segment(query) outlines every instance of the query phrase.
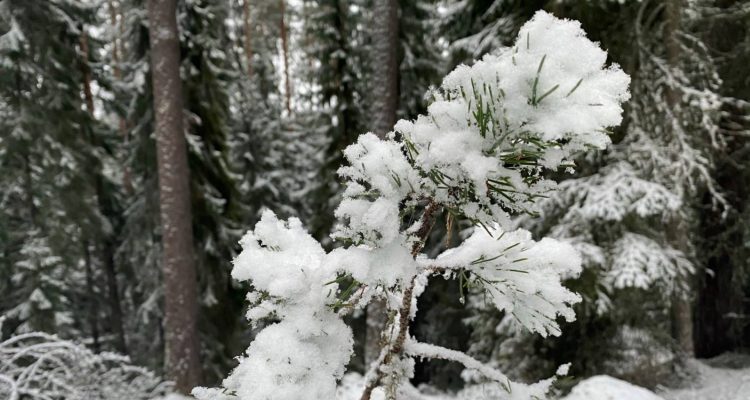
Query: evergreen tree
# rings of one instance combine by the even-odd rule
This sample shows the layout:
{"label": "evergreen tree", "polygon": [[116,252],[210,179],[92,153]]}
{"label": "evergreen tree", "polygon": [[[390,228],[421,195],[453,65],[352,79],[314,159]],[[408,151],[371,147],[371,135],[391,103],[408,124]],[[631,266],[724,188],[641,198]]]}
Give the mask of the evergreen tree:
{"label": "evergreen tree", "polygon": [[[3,334],[36,330],[55,332],[68,337],[77,336],[90,338],[94,347],[99,346],[99,312],[95,306],[106,293],[102,287],[102,275],[91,264],[101,265],[103,256],[96,250],[104,246],[100,238],[109,234],[111,225],[100,204],[100,188],[110,184],[111,176],[105,176],[103,171],[112,163],[106,145],[108,133],[107,127],[97,123],[92,112],[94,106],[90,91],[91,68],[99,44],[87,36],[86,27],[95,21],[93,10],[80,3],[70,1],[28,2],[5,1],[1,5],[8,30],[0,39],[1,80],[0,105],[3,115],[0,163],[2,167],[2,211],[1,258],[3,299],[0,308],[7,318]],[[89,284],[82,286],[77,283],[85,280]]]}
{"label": "evergreen tree", "polygon": [[341,189],[335,172],[343,160],[343,149],[354,141],[359,134],[368,130],[367,118],[370,98],[367,94],[366,78],[371,72],[366,62],[369,39],[363,27],[368,16],[365,2],[361,0],[318,0],[304,2],[305,20],[302,44],[309,65],[302,78],[311,83],[313,90],[309,95],[309,101],[321,115],[313,134],[324,138],[327,143],[323,153],[324,159],[320,169],[317,186],[312,193],[312,212],[310,220],[310,227],[315,236],[322,239],[330,233],[335,221],[331,217]]}
{"label": "evergreen tree", "polygon": [[[716,168],[713,160],[724,148],[724,139],[719,133],[720,109],[733,100],[721,95],[715,61],[696,32],[704,20],[699,8],[680,8],[681,27],[673,28],[674,16],[666,15],[659,4],[613,5],[605,3],[598,6],[604,10],[619,9],[619,15],[634,15],[636,23],[629,32],[616,31],[613,43],[629,43],[629,47],[612,46],[614,59],[631,69],[633,98],[625,116],[624,130],[613,133],[616,144],[611,152],[602,157],[577,160],[585,166],[578,178],[562,181],[559,188],[546,202],[540,219],[524,218],[518,224],[532,227],[535,234],[552,236],[572,242],[584,257],[584,273],[568,284],[585,297],[578,309],[579,321],[566,327],[566,334],[542,347],[508,323],[509,319],[500,315],[474,318],[475,336],[503,339],[485,341],[474,349],[475,354],[487,354],[502,365],[522,365],[519,374],[534,376],[541,370],[549,370],[562,359],[582,360],[574,369],[577,375],[606,372],[650,385],[660,382],[693,343],[684,337],[684,327],[690,328],[692,322],[674,320],[674,304],[683,305],[682,318],[691,308],[683,299],[692,299],[694,274],[700,271],[695,236],[698,221],[696,217],[703,196],[718,209],[726,208],[725,195],[717,189],[713,174]],[[607,30],[591,29],[604,34],[603,41],[608,42]],[[631,40],[622,40],[623,33],[630,35]],[[537,356],[527,356],[532,349]],[[601,20],[591,23],[608,24]]]}

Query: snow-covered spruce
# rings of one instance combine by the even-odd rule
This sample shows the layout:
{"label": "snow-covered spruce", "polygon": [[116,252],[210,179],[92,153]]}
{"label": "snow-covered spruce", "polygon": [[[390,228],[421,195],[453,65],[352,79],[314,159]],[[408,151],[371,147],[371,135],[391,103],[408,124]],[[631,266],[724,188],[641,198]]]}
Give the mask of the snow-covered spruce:
{"label": "snow-covered spruce", "polygon": [[[377,397],[395,398],[413,371],[414,357],[451,359],[477,372],[511,399],[522,399],[541,394],[530,386],[509,382],[504,375],[456,351],[414,342],[408,335],[408,322],[416,314],[416,299],[432,273],[462,280],[462,287],[484,289],[494,304],[516,318],[530,330],[544,335],[560,333],[555,317],[574,318],[571,306],[579,297],[559,284],[562,277],[579,272],[580,259],[570,245],[546,239],[535,243],[526,231],[507,231],[511,214],[537,212],[537,200],[555,187],[555,182],[545,179],[544,171],[572,167],[571,154],[590,147],[603,148],[610,142],[605,129],[621,123],[621,103],[628,99],[629,78],[616,66],[605,68],[606,53],[586,38],[578,22],[557,19],[541,11],[521,29],[515,46],[488,56],[471,66],[460,66],[445,78],[426,114],[415,121],[400,121],[385,141],[367,133],[344,152],[349,164],[339,172],[347,180],[344,198],[335,214],[344,222],[333,236],[346,245],[328,253],[303,229],[299,220],[280,221],[269,211],[242,241],[244,250],[235,261],[234,279],[251,282],[256,290],[248,296],[252,306],[247,315],[253,322],[270,315],[279,321],[262,330],[221,389],[196,388],[194,394],[200,399],[286,400],[335,398],[336,381],[342,377],[352,352],[352,334],[341,318],[353,309],[362,308],[376,296],[386,299],[389,315],[381,355],[366,374],[363,398]],[[476,223],[475,233],[459,246],[431,259],[420,253],[437,213],[445,211],[450,218],[466,218]]]}

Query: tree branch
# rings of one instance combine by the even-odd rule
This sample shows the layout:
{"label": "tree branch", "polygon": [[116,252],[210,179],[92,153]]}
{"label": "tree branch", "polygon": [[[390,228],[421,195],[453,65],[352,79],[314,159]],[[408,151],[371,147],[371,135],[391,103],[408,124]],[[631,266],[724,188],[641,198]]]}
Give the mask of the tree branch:
{"label": "tree branch", "polygon": [[[395,341],[392,345],[385,343],[381,351],[381,355],[378,359],[370,368],[366,376],[372,377],[366,380],[365,388],[360,400],[369,400],[372,392],[384,375],[380,370],[381,366],[390,364],[394,356],[401,354],[403,350],[409,323],[409,319],[413,298],[413,294],[416,276],[412,278],[403,293],[402,303],[399,313],[399,320],[398,332]],[[431,199],[421,218],[421,225],[417,233],[418,241],[414,243],[411,254],[415,259],[424,247],[428,236],[431,231],[434,224],[434,215],[440,206]]]}

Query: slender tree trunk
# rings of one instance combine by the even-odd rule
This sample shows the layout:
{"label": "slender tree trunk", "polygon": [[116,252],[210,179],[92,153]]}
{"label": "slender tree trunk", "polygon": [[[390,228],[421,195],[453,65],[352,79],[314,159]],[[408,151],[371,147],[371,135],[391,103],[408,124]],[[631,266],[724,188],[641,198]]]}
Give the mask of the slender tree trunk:
{"label": "slender tree trunk", "polygon": [[[373,132],[382,138],[393,129],[396,122],[399,97],[399,27],[398,0],[374,0],[373,19],[373,47],[373,53],[369,56],[373,69],[373,82],[371,103],[372,107],[371,114],[373,119],[371,126]],[[366,315],[366,334],[364,354],[366,368],[377,359],[381,348],[381,336],[384,331],[387,321],[387,309],[384,300],[377,300],[368,304]]]}
{"label": "slender tree trunk", "polygon": [[252,40],[252,19],[250,5],[250,0],[243,0],[243,30],[244,40],[243,42],[246,61],[247,74],[250,79],[253,75],[253,63]]}
{"label": "slender tree trunk", "polygon": [[[676,293],[672,296],[671,307],[671,315],[672,335],[683,354],[689,357],[694,356],[693,330],[692,301],[692,293],[693,285],[687,282],[689,289],[688,293]],[[664,33],[668,65],[673,68],[679,68],[681,53],[678,35],[680,29],[682,0],[666,0]],[[689,240],[686,227],[680,224],[679,218],[675,218],[668,229],[672,243],[680,250],[687,254],[689,250]],[[673,88],[666,88],[666,101],[674,114],[673,118],[679,123],[680,113],[681,93]]]}
{"label": "slender tree trunk", "polygon": [[[112,39],[112,62],[113,76],[116,82],[121,82],[122,78],[121,60],[122,54],[121,38],[122,36],[122,24],[118,22],[119,9],[116,5],[114,0],[109,0],[108,4],[110,23],[113,34]],[[132,194],[133,190],[132,181],[130,170],[127,165],[123,165],[123,186],[128,194]],[[118,131],[127,144],[128,138],[128,131],[126,118],[122,116],[118,116]]]}
{"label": "slender tree trunk", "polygon": [[[106,237],[101,238],[100,255],[107,276],[108,292],[108,299],[110,310],[110,327],[115,336],[115,347],[121,354],[127,354],[127,350],[122,319],[122,313],[114,261],[114,251],[113,234],[109,233]],[[95,118],[95,112],[91,84],[91,73],[88,65],[89,53],[88,37],[84,30],[81,26],[82,34],[80,40],[80,46],[82,58],[81,67],[83,78],[83,91],[87,110],[92,120]],[[104,179],[99,171],[101,170],[101,164],[97,158],[93,162],[95,170],[94,177],[98,206],[102,215],[110,219],[114,217],[112,209],[107,204],[105,199],[107,195],[104,185]],[[85,252],[87,277],[87,286],[89,286],[89,294],[93,293],[93,280],[89,281],[90,276],[92,276],[88,243],[84,247]],[[92,320],[92,330],[96,330],[95,348],[98,352],[98,320]],[[92,134],[91,143],[94,148],[99,146],[99,141]],[[96,303],[96,313],[98,316],[98,303]]]}
{"label": "slender tree trunk", "polygon": [[98,317],[99,313],[98,302],[99,301],[98,296],[95,294],[94,285],[93,269],[91,265],[91,260],[88,241],[85,240],[83,244],[86,289],[86,299],[89,306],[88,308],[89,314],[89,322],[91,330],[92,342],[93,351],[97,353],[100,351],[99,332],[99,324]]}
{"label": "slender tree trunk", "polygon": [[[122,78],[122,72],[120,64],[121,60],[120,37],[119,26],[117,19],[119,12],[115,4],[114,0],[109,0],[108,4],[110,23],[113,32],[112,41],[112,68],[115,81],[120,82]],[[124,136],[127,134],[126,125],[124,118],[119,118],[118,127],[120,134]]]}
{"label": "slender tree trunk", "polygon": [[82,25],[80,28],[82,32],[79,39],[79,46],[82,59],[80,63],[80,67],[83,78],[83,90],[84,98],[88,113],[90,114],[93,119],[94,115],[94,107],[93,96],[91,88],[91,74],[88,62],[89,58],[89,50],[88,37],[84,27]]}
{"label": "slender tree trunk", "polygon": [[284,74],[285,96],[285,107],[288,114],[291,114],[291,85],[289,69],[289,59],[288,40],[287,25],[285,20],[286,16],[286,11],[285,0],[280,0],[280,31],[284,64]]}
{"label": "slender tree trunk", "polygon": [[112,56],[113,66],[112,64],[114,78],[119,81],[122,75],[120,65],[120,48],[118,24],[117,17],[119,12],[115,5],[114,0],[109,0],[108,4],[110,23],[113,32],[117,32],[112,35]]}
{"label": "slender tree trunk", "polygon": [[176,16],[176,0],[149,0],[149,34],[151,49],[151,61],[155,124],[157,139],[157,152],[160,198],[160,213],[163,248],[163,268],[165,311],[165,359],[168,376],[175,384],[178,392],[185,394],[201,382],[200,350],[197,323],[198,307],[196,274],[192,230],[191,200],[186,140],[183,128],[183,99],[180,75],[180,47]]}
{"label": "slender tree trunk", "polygon": [[115,349],[122,354],[128,354],[127,344],[124,330],[122,309],[119,294],[119,288],[114,257],[114,243],[112,243],[112,238],[106,238],[102,247],[102,254],[107,283],[109,309],[110,313],[109,317],[110,327],[115,337]]}

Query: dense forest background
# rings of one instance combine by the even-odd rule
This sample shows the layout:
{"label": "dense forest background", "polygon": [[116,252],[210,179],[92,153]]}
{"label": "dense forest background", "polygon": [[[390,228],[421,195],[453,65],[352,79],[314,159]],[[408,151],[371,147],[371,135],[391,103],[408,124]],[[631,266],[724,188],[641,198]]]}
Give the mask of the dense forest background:
{"label": "dense forest background", "polygon": [[[633,79],[623,125],[610,133],[615,146],[580,157],[578,173],[565,175],[559,191],[544,202],[544,213],[519,217],[517,224],[539,235],[568,240],[583,254],[584,272],[565,284],[583,296],[575,322],[564,323],[560,337],[540,338],[514,329],[500,313],[470,296],[464,302],[455,283],[437,280],[419,300],[420,315],[411,328],[415,335],[503,368],[514,378],[531,381],[552,375],[559,364],[573,361],[572,374],[578,378],[606,372],[651,388],[680,374],[683,359],[747,351],[750,342],[750,2],[739,0],[532,0],[181,0],[177,2],[178,54],[182,128],[187,148],[188,187],[174,195],[188,201],[192,216],[184,229],[164,234],[164,189],[160,198],[160,165],[155,102],[175,93],[154,85],[154,26],[147,0],[2,0],[0,10],[0,341],[26,332],[43,331],[83,343],[94,352],[116,352],[165,376],[165,342],[177,324],[165,324],[170,285],[169,260],[162,252],[179,235],[195,254],[181,254],[194,262],[199,371],[191,383],[213,385],[227,375],[256,332],[245,322],[246,293],[253,288],[234,282],[229,275],[242,233],[254,226],[264,209],[300,218],[313,235],[328,246],[341,189],[336,171],[344,161],[342,150],[365,131],[385,135],[399,118],[412,119],[427,109],[430,89],[455,67],[513,42],[521,25],[540,9],[581,22],[583,27]],[[448,362],[419,363],[413,381],[448,389],[461,388],[460,367]],[[357,341],[353,369],[362,371],[368,356],[368,328],[379,324],[362,312],[350,317]],[[441,216],[432,235],[456,240],[471,223]]]}

